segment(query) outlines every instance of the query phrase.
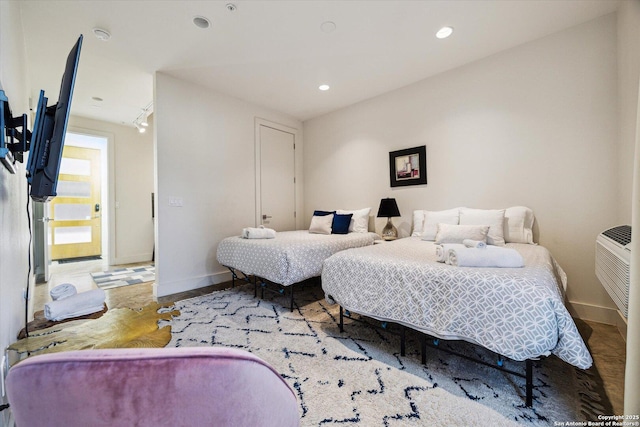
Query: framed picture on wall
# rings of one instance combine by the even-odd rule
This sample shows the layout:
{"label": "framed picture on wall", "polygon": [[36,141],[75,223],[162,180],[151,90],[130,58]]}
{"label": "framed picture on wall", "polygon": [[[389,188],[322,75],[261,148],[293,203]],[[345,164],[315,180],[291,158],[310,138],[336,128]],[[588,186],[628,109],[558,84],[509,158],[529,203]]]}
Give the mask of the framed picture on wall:
{"label": "framed picture on wall", "polygon": [[426,151],[426,145],[417,147],[389,152],[390,178],[390,183],[391,187],[427,184]]}

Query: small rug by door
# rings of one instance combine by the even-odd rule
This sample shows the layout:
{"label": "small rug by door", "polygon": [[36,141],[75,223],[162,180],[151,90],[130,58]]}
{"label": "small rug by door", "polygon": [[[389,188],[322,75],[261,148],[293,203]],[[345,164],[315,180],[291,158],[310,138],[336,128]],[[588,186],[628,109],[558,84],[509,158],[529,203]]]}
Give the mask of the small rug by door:
{"label": "small rug by door", "polygon": [[[168,322],[172,327],[171,347],[204,346],[222,346],[247,350],[270,363],[297,393],[302,426],[421,426],[547,426],[570,421],[598,421],[597,414],[611,414],[612,409],[604,391],[597,383],[599,376],[595,367],[583,372],[553,356],[534,363],[534,400],[532,408],[526,408],[524,400],[524,379],[430,348],[426,365],[421,365],[418,338],[415,333],[407,331],[407,356],[400,356],[398,336],[390,333],[391,325],[383,329],[350,320],[345,321],[345,331],[340,333],[338,325],[338,306],[327,304],[320,286],[311,286],[297,292],[294,312],[289,311],[286,298],[256,299],[250,284],[174,303],[181,314]],[[495,355],[479,347],[459,341],[439,344],[490,362]],[[506,368],[524,373],[523,362],[505,361]],[[370,324],[381,324],[366,318]]]}
{"label": "small rug by door", "polygon": [[102,257],[98,255],[96,256],[89,256],[70,258],[61,259],[55,260],[59,263],[57,264],[62,264],[80,262],[85,261],[100,260],[103,258]]}
{"label": "small rug by door", "polygon": [[145,265],[128,268],[120,268],[112,270],[95,273],[90,273],[95,283],[102,289],[107,289],[154,281],[155,279],[155,265]]}

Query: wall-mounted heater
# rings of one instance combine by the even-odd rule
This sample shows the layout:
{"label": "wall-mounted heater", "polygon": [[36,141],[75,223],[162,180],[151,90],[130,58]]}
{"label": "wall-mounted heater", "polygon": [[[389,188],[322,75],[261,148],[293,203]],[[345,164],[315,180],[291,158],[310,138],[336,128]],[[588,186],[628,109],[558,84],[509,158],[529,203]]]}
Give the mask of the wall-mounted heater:
{"label": "wall-mounted heater", "polygon": [[629,287],[630,279],[631,226],[627,225],[622,225],[607,230],[598,235],[596,241],[596,274],[599,279],[625,318],[628,318]]}

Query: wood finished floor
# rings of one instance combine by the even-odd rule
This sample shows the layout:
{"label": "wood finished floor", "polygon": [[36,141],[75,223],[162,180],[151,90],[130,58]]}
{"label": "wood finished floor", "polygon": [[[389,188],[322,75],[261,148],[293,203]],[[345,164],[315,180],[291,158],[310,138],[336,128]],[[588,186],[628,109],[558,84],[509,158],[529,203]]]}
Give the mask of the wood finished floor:
{"label": "wood finished floor", "polygon": [[[588,321],[576,320],[577,324],[583,337],[588,345],[599,373],[603,380],[606,391],[614,410],[614,415],[623,415],[624,374],[626,355],[626,345],[615,326]],[[49,282],[36,285],[34,300],[34,311],[42,310],[45,303],[51,300],[49,290],[61,283],[71,283],[81,292],[97,288],[89,273],[113,269],[102,260],[55,265],[52,265],[51,273]],[[106,290],[106,302],[109,309],[121,307],[137,308],[142,307],[154,301],[152,283],[145,283]],[[162,303],[173,302],[209,293],[215,290],[223,289],[230,286],[229,282],[195,290],[160,298],[158,302]],[[127,267],[150,264],[146,263],[129,264],[118,267]]]}

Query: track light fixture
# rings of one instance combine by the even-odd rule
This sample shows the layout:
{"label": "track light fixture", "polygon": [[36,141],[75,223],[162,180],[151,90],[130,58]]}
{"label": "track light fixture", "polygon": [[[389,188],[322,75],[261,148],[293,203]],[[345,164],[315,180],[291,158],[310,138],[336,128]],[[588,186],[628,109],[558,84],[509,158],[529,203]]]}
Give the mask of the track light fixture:
{"label": "track light fixture", "polygon": [[146,127],[148,127],[148,116],[152,113],[153,104],[151,101],[146,107],[142,108],[141,114],[135,119],[133,123],[140,133],[144,133],[146,131]]}

